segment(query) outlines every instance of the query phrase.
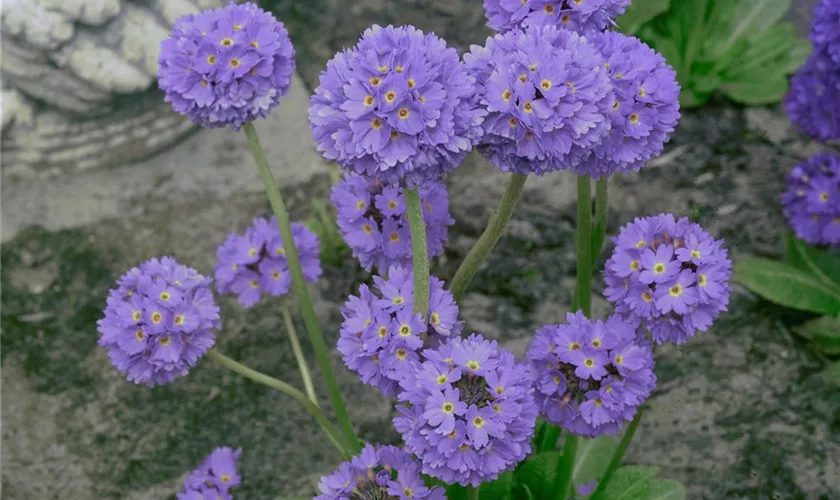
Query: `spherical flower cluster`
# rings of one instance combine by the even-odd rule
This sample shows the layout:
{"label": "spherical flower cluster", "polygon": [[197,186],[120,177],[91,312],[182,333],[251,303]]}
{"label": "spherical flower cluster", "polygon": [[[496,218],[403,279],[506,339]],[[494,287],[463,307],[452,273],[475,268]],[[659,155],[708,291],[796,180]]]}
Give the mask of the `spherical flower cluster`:
{"label": "spherical flower cluster", "polygon": [[650,394],[657,380],[653,372],[654,361],[652,347],[638,337],[634,325],[617,316],[612,316],[605,321],[588,319],[581,313],[567,315],[568,324],[545,325],[537,331],[527,355],[532,367],[536,386],[535,399],[542,415],[549,421],[579,435],[593,437],[604,434],[615,434],[624,422],[632,419],[638,408]]}
{"label": "spherical flower cluster", "polygon": [[[245,307],[251,307],[259,301],[262,292],[274,296],[281,296],[288,293],[291,285],[291,277],[283,241],[275,217],[270,219],[256,218],[242,236],[233,232],[217,250],[217,264],[214,269],[219,293],[235,293],[239,303]],[[322,273],[319,257],[319,238],[309,229],[301,223],[291,223],[293,238],[305,280],[310,283],[315,282]]]}
{"label": "spherical flower cluster", "polygon": [[329,62],[310,101],[310,125],[319,150],[328,159],[336,161],[344,170],[363,174],[390,184],[417,186],[431,180],[436,180],[459,164],[480,136],[481,115],[475,108],[473,100],[474,84],[460,63],[457,51],[434,34],[426,34],[412,26],[392,27],[374,26],[365,31],[357,46],[339,53]]}
{"label": "spherical flower cluster", "polygon": [[814,46],[815,50],[825,49],[829,56],[840,66],[840,3],[836,0],[820,0],[816,6],[814,12],[810,35],[810,39]]}
{"label": "spherical flower cluster", "polygon": [[685,218],[676,221],[672,214],[661,214],[657,216],[636,219],[622,228],[618,236],[613,240],[617,247],[606,264],[605,277],[607,287],[604,294],[614,303],[616,312],[635,324],[643,323],[651,332],[656,343],[672,342],[680,345],[700,331],[706,331],[716,316],[727,308],[730,293],[729,282],[732,264],[723,245],[723,240],[716,240],[698,225]]}
{"label": "spherical flower cluster", "polygon": [[631,0],[484,0],[484,6],[489,28],[502,33],[525,26],[557,26],[583,34],[589,34],[602,31],[614,25],[615,18],[624,13]]}
{"label": "spherical flower cluster", "polygon": [[663,57],[638,39],[615,32],[604,32],[589,38],[605,58],[608,72],[614,87],[615,96],[609,116],[611,128],[599,144],[574,169],[576,173],[597,178],[619,172],[625,173],[638,171],[651,159],[659,155],[674,129],[680,116],[679,109],[679,86],[676,80],[676,73]]}
{"label": "spherical flower cluster", "polygon": [[177,500],[204,500],[208,499],[219,500],[228,500],[233,498],[228,489],[240,485],[240,477],[237,473],[236,464],[243,450],[239,449],[235,450],[228,447],[221,447],[215,449],[201,464],[184,479],[184,491],[177,495]]}
{"label": "spherical flower cluster", "polygon": [[574,163],[578,162],[608,133],[611,108],[615,100],[604,59],[593,45],[584,38],[572,32],[547,26],[514,31],[488,38],[485,47],[474,46],[464,57],[468,70],[477,81],[477,95],[481,105],[488,113],[483,124],[485,134],[477,148],[495,167],[507,172],[539,175],[562,169],[571,169]]}
{"label": "spherical flower cluster", "polygon": [[430,277],[430,297],[428,314],[425,321],[419,313],[413,313],[413,271],[393,265],[388,271],[388,277],[374,276],[374,290],[363,284],[359,287],[359,296],[351,295],[341,310],[344,320],[341,326],[337,347],[348,367],[360,375],[362,382],[377,387],[387,396],[396,396],[399,381],[413,372],[420,360],[419,351],[425,346],[436,346],[443,338],[460,335],[461,323],[458,319],[458,308],[450,292],[443,289],[443,282],[434,277]]}
{"label": "spherical flower cluster", "polygon": [[383,446],[375,447],[369,444],[358,455],[348,462],[342,463],[336,471],[320,479],[319,486],[321,493],[314,500],[380,499],[385,500],[409,500],[413,499],[446,500],[445,490],[440,487],[426,487],[420,471],[420,465],[405,451],[394,446]]}
{"label": "spherical flower cluster", "polygon": [[212,128],[230,126],[235,130],[258,117],[264,117],[289,90],[295,68],[294,51],[286,29],[282,23],[252,3],[237,5],[232,2],[226,7],[183,16],[175,22],[172,34],[162,42],[158,69],[159,86],[165,93],[165,100],[171,103],[176,112],[187,115],[198,125]]}
{"label": "spherical flower cluster", "polygon": [[815,51],[792,78],[790,90],[786,98],[786,108],[789,119],[804,132],[820,141],[840,140],[840,65],[831,60],[824,51],[820,52]]}
{"label": "spherical flower cluster", "polygon": [[[337,210],[337,222],[342,235],[363,267],[369,272],[374,268],[383,271],[394,265],[411,267],[411,240],[409,223],[407,219],[403,188],[396,186],[384,186],[380,182],[355,174],[349,174],[332,189],[331,199]],[[442,253],[448,232],[448,227],[454,223],[449,213],[449,201],[445,186],[436,182],[429,182],[418,188],[426,227],[428,253],[430,258]]]}
{"label": "spherical flower cluster", "polygon": [[403,390],[398,399],[409,404],[398,406],[399,415],[394,419],[395,428],[401,433],[407,450],[422,460],[423,472],[446,482],[477,486],[482,482],[493,480],[506,470],[510,470],[530,453],[530,440],[533,434],[537,412],[528,365],[516,363],[513,355],[498,347],[497,343],[474,334],[467,338],[452,338],[435,349],[427,349],[422,353],[426,359],[413,377],[406,377],[401,384]]}
{"label": "spherical flower cluster", "polygon": [[813,245],[825,245],[840,246],[840,155],[833,153],[818,153],[796,166],[791,172],[788,178],[788,188],[782,195],[782,202],[789,225],[793,230],[797,237]]}
{"label": "spherical flower cluster", "polygon": [[190,368],[215,344],[213,330],[221,327],[219,311],[210,288],[210,279],[168,257],[154,258],[130,270],[117,281],[118,287],[109,292],[103,319],[98,320],[99,345],[107,349],[112,364],[127,376],[129,381],[150,386],[166,384],[188,373]]}

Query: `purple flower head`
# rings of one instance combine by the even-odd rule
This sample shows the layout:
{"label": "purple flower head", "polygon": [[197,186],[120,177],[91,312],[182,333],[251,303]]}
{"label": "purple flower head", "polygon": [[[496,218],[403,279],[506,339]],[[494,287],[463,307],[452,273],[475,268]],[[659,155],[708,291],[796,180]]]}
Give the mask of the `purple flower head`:
{"label": "purple flower head", "polygon": [[394,419],[395,426],[402,434],[407,450],[421,459],[423,472],[446,482],[477,486],[481,482],[493,480],[506,470],[510,470],[530,453],[530,439],[533,434],[537,412],[534,402],[532,383],[527,365],[516,363],[513,356],[495,343],[473,333],[469,338],[452,337],[435,349],[428,349],[422,353],[425,360],[414,376],[403,378],[399,399],[409,405],[398,407],[399,416]]}
{"label": "purple flower head", "polygon": [[528,26],[556,26],[587,35],[605,30],[613,26],[616,17],[623,14],[631,0],[484,0],[485,13],[488,20],[487,25],[492,29],[501,33]]}
{"label": "purple flower head", "polygon": [[413,273],[407,268],[392,266],[388,272],[388,279],[375,275],[373,291],[365,284],[360,286],[358,296],[351,295],[341,310],[344,320],[341,325],[338,349],[348,367],[360,375],[362,382],[377,387],[387,396],[396,395],[399,382],[416,370],[420,362],[420,351],[425,346],[436,346],[443,339],[459,335],[461,330],[461,322],[457,320],[458,308],[450,292],[445,289],[442,281],[434,277],[430,277],[430,291],[429,312],[425,321],[418,314],[413,312]]}
{"label": "purple flower head", "polygon": [[[291,284],[291,275],[288,265],[285,248],[275,218],[270,219],[256,218],[243,234],[232,233],[217,250],[217,263],[215,267],[215,274],[218,292],[223,294],[236,293],[239,304],[249,308],[256,304],[264,293],[274,296],[283,296],[289,292]],[[291,226],[294,243],[306,282],[314,283],[322,273],[319,257],[319,238],[304,225],[292,222]]]}
{"label": "purple flower head", "polygon": [[[331,198],[337,210],[337,221],[342,235],[363,267],[368,271],[377,270],[383,271],[394,265],[411,267],[411,246],[408,220],[405,211],[405,201],[402,187],[386,187],[380,182],[355,174],[348,174],[332,190]],[[449,201],[445,186],[432,180],[419,188],[420,199],[424,210],[429,258],[441,254],[448,234],[448,227],[454,223],[449,213]]]}
{"label": "purple flower head", "polygon": [[791,79],[791,86],[785,102],[788,116],[792,123],[811,136],[823,142],[840,139],[840,63],[835,63],[823,52],[815,51],[806,62]]}
{"label": "purple flower head", "polygon": [[336,471],[320,479],[319,484],[320,494],[313,500],[378,499],[388,499],[409,500],[413,499],[446,500],[444,489],[439,487],[427,488],[421,476],[420,464],[405,451],[394,446],[375,446],[367,444],[360,454],[349,461],[342,463]]}
{"label": "purple flower head", "polygon": [[466,73],[456,51],[433,33],[427,34],[411,26],[393,27],[374,26],[365,31],[357,46],[336,54],[320,77],[320,83],[310,101],[310,125],[319,150],[328,160],[334,160],[346,171],[359,173],[391,185],[419,186],[429,181],[436,181],[460,163],[479,138],[482,115],[475,108],[473,97],[475,90],[474,81]]}
{"label": "purple flower head", "polygon": [[685,218],[677,220],[670,213],[656,216],[636,219],[622,228],[618,236],[613,239],[616,246],[605,267],[606,296],[615,306],[616,313],[635,325],[643,324],[651,332],[656,343],[672,342],[680,345],[700,331],[705,331],[720,312],[727,310],[730,292],[729,284],[732,264],[723,245],[723,240],[716,240],[698,225]]}
{"label": "purple flower head", "polygon": [[820,0],[815,7],[813,20],[810,35],[810,39],[817,50],[824,49],[833,60],[836,65],[840,66],[840,3],[836,0]]}
{"label": "purple flower head", "polygon": [[188,373],[190,368],[215,344],[213,330],[221,327],[219,309],[216,305],[210,287],[212,280],[168,257],[154,258],[127,272],[117,282],[118,287],[109,291],[103,318],[98,321],[99,345],[106,348],[113,365],[127,376],[129,381],[150,386],[162,385]]}
{"label": "purple flower head", "polygon": [[484,135],[477,148],[495,167],[507,172],[539,175],[562,169],[572,169],[609,131],[610,108],[614,101],[612,86],[602,56],[586,39],[572,32],[547,26],[514,31],[488,38],[485,47],[473,46],[464,59],[468,70],[477,82],[476,98],[480,107],[488,113],[483,123]]}
{"label": "purple flower head", "polygon": [[797,237],[813,245],[826,245],[840,247],[840,155],[831,152],[813,154],[808,160],[797,165],[791,172],[787,180],[787,189],[782,195],[783,209],[789,225]]}
{"label": "purple flower head", "polygon": [[176,112],[187,115],[198,125],[213,128],[230,126],[235,130],[259,117],[265,117],[278,103],[280,97],[288,93],[295,68],[294,51],[286,27],[271,14],[250,3],[239,5],[232,2],[226,7],[183,16],[176,20],[172,33],[161,45],[158,74],[160,87]]}
{"label": "purple flower head", "polygon": [[580,312],[567,315],[568,324],[545,325],[537,331],[527,354],[531,366],[535,384],[535,399],[540,412],[548,421],[561,426],[576,434],[589,437],[616,433],[624,421],[630,420],[655,386],[656,378],[653,372],[654,361],[652,348],[639,340],[633,325],[615,315],[604,321],[587,319]]}
{"label": "purple flower head", "polygon": [[579,174],[597,178],[619,172],[625,173],[638,171],[651,159],[659,155],[674,129],[680,116],[679,97],[680,90],[676,78],[676,73],[663,57],[638,39],[615,32],[604,32],[589,38],[604,56],[608,72],[614,86],[614,99],[611,104],[609,116],[611,127],[608,133],[584,160],[575,165],[574,170]]}
{"label": "purple flower head", "polygon": [[226,499],[232,498],[229,492],[230,488],[238,486],[241,481],[236,468],[238,460],[242,453],[241,449],[234,450],[228,447],[219,447],[206,457],[202,463],[185,478],[183,485],[184,491],[177,495],[177,500],[200,500],[221,498]]}

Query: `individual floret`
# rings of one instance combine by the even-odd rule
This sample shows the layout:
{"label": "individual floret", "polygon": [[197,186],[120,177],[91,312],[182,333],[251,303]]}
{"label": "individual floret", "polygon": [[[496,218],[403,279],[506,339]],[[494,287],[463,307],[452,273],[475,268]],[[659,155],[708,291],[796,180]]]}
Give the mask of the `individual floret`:
{"label": "individual floret", "polygon": [[242,453],[241,449],[234,450],[228,447],[221,447],[215,449],[202,463],[184,479],[184,491],[177,494],[177,500],[228,500],[233,498],[229,492],[230,488],[240,485],[241,479],[237,471],[237,462]]}
{"label": "individual floret", "polygon": [[782,202],[789,225],[797,237],[812,245],[827,245],[840,247],[840,155],[832,152],[816,153],[806,161],[794,167],[787,179],[787,189],[782,195]]}

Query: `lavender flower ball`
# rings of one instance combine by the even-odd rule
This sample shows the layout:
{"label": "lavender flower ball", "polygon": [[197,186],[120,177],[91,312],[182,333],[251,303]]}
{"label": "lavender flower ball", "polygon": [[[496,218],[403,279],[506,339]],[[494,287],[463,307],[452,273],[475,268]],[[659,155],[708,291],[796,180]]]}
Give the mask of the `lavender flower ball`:
{"label": "lavender flower ball", "polygon": [[788,188],[781,196],[784,212],[790,226],[798,238],[812,245],[827,245],[840,247],[840,155],[832,152],[814,154],[806,161],[796,166],[791,172],[787,180]]}
{"label": "lavender flower ball", "polygon": [[730,293],[729,282],[732,264],[723,245],[723,240],[716,240],[698,225],[685,218],[677,220],[670,213],[656,216],[636,219],[622,228],[618,236],[613,238],[616,248],[605,266],[606,298],[615,305],[615,311],[634,324],[644,324],[651,332],[657,344],[668,342],[682,344],[699,331],[706,331],[720,312],[726,311]]}
{"label": "lavender flower ball", "polygon": [[540,175],[562,169],[571,170],[607,133],[610,126],[611,107],[614,101],[613,88],[602,55],[586,39],[572,32],[548,26],[514,31],[488,38],[485,47],[474,46],[464,57],[468,70],[477,82],[477,97],[481,106],[488,114],[483,123],[484,135],[477,148],[497,168],[506,172]]}
{"label": "lavender flower ball", "polygon": [[488,20],[487,26],[496,31],[502,33],[518,28],[532,26],[557,26],[586,35],[605,30],[614,25],[615,18],[624,13],[631,0],[484,0],[485,13]]}
{"label": "lavender flower ball", "polygon": [[440,178],[459,164],[480,136],[481,115],[475,108],[472,98],[476,87],[460,62],[457,51],[433,33],[427,34],[411,26],[381,28],[376,25],[366,30],[356,47],[336,54],[320,77],[320,83],[310,101],[310,126],[319,151],[329,160],[335,160],[345,171],[363,174],[391,185],[397,184],[415,187]]}
{"label": "lavender flower ball", "polygon": [[814,52],[791,79],[791,86],[786,99],[786,108],[789,120],[806,133],[820,141],[825,142],[836,140],[840,140],[840,64],[836,64],[823,52]]}
{"label": "lavender flower ball", "polygon": [[226,7],[183,16],[176,21],[171,36],[162,42],[158,74],[160,87],[176,112],[187,115],[198,125],[213,128],[229,126],[235,130],[259,117],[264,117],[279,103],[279,98],[289,92],[295,67],[294,50],[284,25],[271,14],[262,10],[253,3],[238,5],[231,3]]}
{"label": "lavender flower ball", "polygon": [[607,134],[573,170],[580,175],[588,175],[596,179],[618,172],[626,173],[639,171],[650,159],[660,155],[679,119],[679,99],[680,89],[676,79],[676,73],[663,57],[638,39],[615,32],[604,32],[588,38],[599,50],[606,60],[605,64],[614,88],[615,95],[609,116],[611,127]]}
{"label": "lavender flower ball", "polygon": [[[234,293],[242,306],[249,308],[256,304],[264,293],[274,296],[282,296],[288,294],[292,280],[281,235],[278,228],[276,218],[256,218],[243,235],[231,233],[226,240],[217,250],[217,263],[215,270],[218,291],[222,294]],[[292,223],[291,226],[294,243],[306,282],[315,283],[322,273],[319,257],[319,238],[309,229],[301,223]]]}
{"label": "lavender flower ball", "polygon": [[[412,263],[410,228],[407,217],[403,188],[392,186],[388,187],[377,181],[355,174],[348,174],[332,190],[331,199],[337,210],[337,222],[343,237],[362,266],[369,272],[374,268],[383,271],[394,265],[410,267]],[[448,234],[448,227],[454,223],[449,213],[449,201],[445,186],[436,182],[429,182],[418,188],[426,227],[428,253],[430,258],[441,254]]]}
{"label": "lavender flower ball", "polygon": [[461,331],[461,323],[458,319],[458,308],[450,292],[444,289],[443,281],[430,276],[430,296],[428,317],[425,321],[420,314],[413,312],[413,272],[408,268],[394,266],[389,269],[387,278],[374,276],[374,289],[362,284],[358,296],[351,295],[341,310],[343,318],[337,347],[347,367],[359,374],[362,382],[377,387],[387,396],[396,396],[399,382],[415,370],[420,361],[419,351],[425,346],[437,346],[442,339],[459,335]]}
{"label": "lavender flower ball", "polygon": [[825,49],[830,57],[834,60],[835,64],[840,65],[840,3],[836,0],[820,0],[816,6],[814,11],[814,15],[810,35],[810,40],[814,45],[816,50]]}
{"label": "lavender flower ball", "polygon": [[588,319],[580,312],[567,314],[568,324],[545,325],[537,331],[527,354],[531,366],[536,388],[535,399],[541,413],[547,420],[564,428],[575,434],[590,437],[618,432],[623,422],[631,420],[640,406],[650,394],[657,382],[653,371],[654,361],[652,347],[637,338],[635,327],[618,316],[612,316],[605,321]]}
{"label": "lavender flower ball", "polygon": [[237,462],[242,453],[241,449],[234,450],[228,447],[221,447],[215,449],[202,463],[185,478],[183,486],[185,490],[177,495],[177,500],[197,500],[216,499],[228,500],[234,498],[229,494],[229,489],[240,484],[241,479],[237,472]]}
{"label": "lavender flower ball", "polygon": [[513,355],[498,346],[496,341],[488,341],[473,333],[469,338],[452,338],[435,349],[427,349],[422,353],[426,359],[414,376],[405,378],[401,384],[404,391],[399,394],[399,400],[409,404],[397,406],[399,414],[394,420],[395,427],[402,435],[407,450],[422,460],[423,472],[448,483],[477,486],[482,482],[494,480],[503,472],[512,469],[531,452],[530,441],[533,434],[537,412],[528,365],[516,363]]}
{"label": "lavender flower ball", "polygon": [[335,472],[321,478],[318,484],[321,494],[313,500],[378,499],[393,499],[408,500],[413,499],[446,500],[445,491],[442,487],[426,487],[420,471],[420,464],[405,451],[395,446],[375,446],[368,444],[360,453],[349,461],[341,464]]}
{"label": "lavender flower ball", "polygon": [[213,330],[221,327],[218,307],[215,303],[210,287],[212,280],[168,257],[154,258],[130,270],[117,281],[118,288],[110,290],[103,318],[97,324],[100,337],[98,344],[107,349],[112,364],[126,375],[130,382],[149,386],[162,385],[188,373],[190,368],[215,344]]}

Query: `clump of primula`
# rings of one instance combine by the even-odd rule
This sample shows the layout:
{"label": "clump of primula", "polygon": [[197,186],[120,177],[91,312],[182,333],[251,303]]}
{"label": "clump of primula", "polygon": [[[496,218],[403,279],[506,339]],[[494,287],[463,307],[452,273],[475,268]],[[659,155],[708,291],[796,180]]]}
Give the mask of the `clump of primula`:
{"label": "clump of primula", "polygon": [[433,33],[427,34],[411,26],[395,27],[374,26],[365,31],[356,47],[336,54],[320,77],[320,83],[310,101],[310,125],[319,150],[327,159],[334,160],[346,171],[359,173],[384,182],[415,187],[431,180],[436,180],[459,164],[480,136],[481,115],[473,105],[474,83],[463,68],[456,51]]}
{"label": "clump of primula", "polygon": [[676,80],[676,73],[663,57],[638,39],[615,32],[604,32],[588,38],[599,50],[606,60],[605,67],[614,86],[614,99],[611,104],[609,118],[612,127],[602,141],[590,151],[583,161],[573,166],[576,173],[597,178],[619,172],[625,173],[638,171],[651,159],[659,155],[675,128],[679,118],[679,86]]}
{"label": "clump of primula", "polygon": [[[276,222],[276,217],[269,220],[257,217],[242,235],[233,232],[217,250],[218,263],[215,267],[215,275],[219,294],[235,293],[239,303],[245,307],[250,307],[256,304],[264,292],[275,297],[285,295],[290,291],[291,277],[283,241]],[[319,257],[319,238],[304,225],[299,223],[291,223],[294,245],[297,250],[305,281],[312,283],[316,281],[322,273]]]}
{"label": "clump of primula", "polygon": [[835,63],[823,51],[813,53],[806,62],[791,79],[791,87],[786,99],[786,108],[789,119],[798,127],[809,135],[823,142],[840,139],[840,64]]}
{"label": "clump of primula", "polygon": [[594,46],[584,38],[572,32],[548,26],[514,31],[488,38],[485,47],[474,46],[464,57],[468,69],[477,81],[477,97],[488,114],[483,124],[485,134],[477,148],[495,167],[507,172],[539,175],[562,169],[568,170],[605,136],[609,129],[611,108],[614,101],[612,86],[603,58]]}
{"label": "clump of primula", "polygon": [[208,499],[219,500],[233,499],[228,489],[239,485],[241,480],[236,468],[237,462],[242,453],[241,449],[234,450],[228,447],[221,447],[215,449],[202,463],[185,478],[183,486],[185,490],[177,495],[177,500],[204,500]]}
{"label": "clump of primula", "polygon": [[788,188],[782,195],[782,202],[787,220],[797,237],[811,244],[840,246],[840,154],[832,153],[818,153],[793,168],[787,180]]}
{"label": "clump of primula", "polygon": [[420,361],[419,351],[425,346],[437,346],[442,339],[460,334],[461,323],[458,319],[458,308],[450,292],[444,289],[444,283],[435,277],[430,277],[430,293],[429,310],[425,319],[418,313],[413,313],[413,273],[410,269],[394,266],[389,269],[387,278],[374,276],[374,290],[363,284],[359,287],[359,296],[351,295],[341,311],[344,318],[342,323],[337,347],[348,367],[360,375],[362,382],[377,387],[387,396],[395,395],[400,381],[413,372]]}
{"label": "clump of primula", "polygon": [[[340,183],[332,188],[331,199],[337,210],[337,222],[342,235],[356,257],[368,272],[375,268],[383,272],[393,265],[411,266],[411,245],[409,224],[407,218],[403,188],[396,186],[385,186],[380,182],[354,174],[348,174]],[[442,253],[448,232],[448,227],[454,223],[449,213],[449,201],[445,186],[437,182],[427,182],[418,189],[426,227],[428,254],[430,258]]]}
{"label": "clump of primula", "polygon": [[321,478],[318,485],[321,492],[314,500],[374,499],[390,500],[394,499],[406,500],[413,499],[446,500],[445,490],[439,486],[427,487],[421,475],[420,464],[405,451],[395,446],[375,446],[368,444],[360,453],[349,461],[341,464],[335,472]]}
{"label": "clump of primula", "polygon": [[814,44],[815,52],[824,49],[834,61],[836,65],[840,66],[840,3],[836,0],[820,0],[816,6],[814,12],[810,35],[810,40]]}
{"label": "clump of primula", "polygon": [[636,219],[622,228],[618,236],[613,239],[616,247],[606,264],[605,277],[607,287],[604,294],[614,303],[616,312],[636,324],[642,323],[650,330],[656,343],[672,342],[680,345],[700,331],[706,331],[718,314],[727,310],[730,292],[729,283],[732,264],[723,245],[723,240],[716,240],[697,224],[683,218],[677,221],[672,214],[661,214],[657,216]]}
{"label": "clump of primula", "polygon": [[557,26],[586,35],[608,29],[614,25],[616,17],[623,14],[631,0],[484,0],[485,13],[488,20],[487,25],[492,29],[502,33],[525,26]]}
{"label": "clump of primula", "polygon": [[593,437],[604,434],[615,434],[624,422],[632,419],[639,407],[650,394],[657,381],[653,371],[654,361],[652,347],[643,337],[638,336],[634,325],[615,315],[605,321],[588,319],[581,313],[567,315],[568,324],[545,325],[537,331],[527,355],[532,367],[536,386],[535,399],[542,415],[549,421],[579,435]]}
{"label": "clump of primula", "polygon": [[473,333],[469,338],[452,338],[435,349],[427,349],[422,353],[426,359],[413,377],[406,377],[401,383],[403,390],[398,399],[409,404],[397,406],[400,415],[394,418],[395,427],[401,433],[407,450],[422,460],[423,472],[446,482],[477,486],[482,482],[493,480],[506,470],[510,470],[530,453],[530,440],[533,434],[537,412],[528,365],[516,363],[512,354],[500,348],[495,341],[488,341]]}
{"label": "clump of primula", "polygon": [[175,21],[172,35],[162,42],[158,69],[159,86],[165,93],[165,100],[171,103],[176,112],[187,115],[198,125],[212,128],[230,126],[235,130],[258,117],[263,117],[278,104],[279,98],[289,92],[295,67],[294,50],[284,25],[271,14],[262,10],[252,3],[237,5],[232,3],[225,7],[184,16]]}
{"label": "clump of primula", "polygon": [[190,368],[214,345],[213,329],[221,328],[219,309],[215,302],[210,287],[212,280],[168,257],[154,258],[130,270],[117,281],[118,287],[109,292],[103,319],[98,321],[99,345],[105,347],[114,366],[127,375],[129,381],[150,386],[166,384],[188,373]]}

